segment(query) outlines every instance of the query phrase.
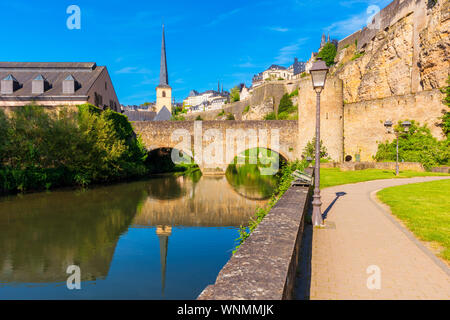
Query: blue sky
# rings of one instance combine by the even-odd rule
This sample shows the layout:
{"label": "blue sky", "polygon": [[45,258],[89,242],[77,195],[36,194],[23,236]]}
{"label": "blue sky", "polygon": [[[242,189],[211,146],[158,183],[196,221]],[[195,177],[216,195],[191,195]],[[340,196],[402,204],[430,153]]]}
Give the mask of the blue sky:
{"label": "blue sky", "polygon": [[[159,81],[161,34],[161,24],[165,23],[169,82],[173,89],[173,94],[177,101],[184,99],[193,88],[199,91],[217,88],[217,81],[221,81],[227,90],[241,82],[250,85],[253,74],[263,71],[273,63],[287,66],[292,64],[294,57],[306,61],[313,51],[317,51],[322,33],[329,32],[332,38],[341,39],[364,26],[371,14],[366,11],[371,6],[386,7],[390,0],[279,0],[175,1],[71,0],[46,1],[0,0],[0,24],[2,32],[2,49],[0,53],[0,61],[93,61],[100,65],[106,65],[121,103],[126,105],[155,100],[155,87]],[[81,8],[81,30],[69,30],[65,24],[69,16],[66,12],[67,7],[73,4]]]}

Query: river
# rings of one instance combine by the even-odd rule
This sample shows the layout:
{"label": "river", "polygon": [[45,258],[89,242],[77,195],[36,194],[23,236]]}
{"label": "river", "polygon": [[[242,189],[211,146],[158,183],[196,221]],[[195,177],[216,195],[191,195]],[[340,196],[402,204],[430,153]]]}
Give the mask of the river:
{"label": "river", "polygon": [[[211,177],[157,176],[144,181],[125,183],[82,190],[62,190],[13,196],[0,198],[0,299],[195,299],[207,285],[214,283],[218,273],[230,257],[235,246],[239,225],[246,225],[258,206],[263,206],[276,186],[276,177],[255,177],[254,172],[228,170],[226,176]],[[66,284],[69,275],[66,270],[71,264],[80,267],[81,289],[69,290]]]}

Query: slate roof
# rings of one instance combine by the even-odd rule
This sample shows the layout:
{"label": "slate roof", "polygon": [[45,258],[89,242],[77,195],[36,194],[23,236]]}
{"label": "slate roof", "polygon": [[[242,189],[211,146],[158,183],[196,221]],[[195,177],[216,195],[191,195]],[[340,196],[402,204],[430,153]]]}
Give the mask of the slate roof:
{"label": "slate roof", "polygon": [[282,70],[286,70],[286,69],[285,67],[273,64],[266,70],[275,69]]}
{"label": "slate roof", "polygon": [[[0,62],[0,79],[4,79],[11,74],[18,81],[21,87],[9,95],[0,94],[0,99],[4,99],[11,96],[18,97],[38,97],[71,96],[86,97],[89,90],[95,81],[106,67],[102,66],[98,66],[94,63],[70,63],[14,62]],[[40,76],[52,86],[42,94],[32,94],[32,81]],[[74,78],[77,82],[77,86],[74,94],[63,94],[62,85],[63,80],[71,80]]]}
{"label": "slate roof", "polygon": [[167,121],[171,119],[171,112],[165,107],[167,106],[163,106],[162,108],[154,118],[153,121]]}

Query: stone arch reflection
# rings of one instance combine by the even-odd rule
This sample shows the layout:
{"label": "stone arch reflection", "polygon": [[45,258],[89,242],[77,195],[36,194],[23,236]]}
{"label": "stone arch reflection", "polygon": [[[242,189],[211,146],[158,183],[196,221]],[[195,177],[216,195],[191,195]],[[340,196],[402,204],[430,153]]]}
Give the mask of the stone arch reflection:
{"label": "stone arch reflection", "polygon": [[226,179],[235,192],[248,199],[257,200],[262,200],[267,199],[272,195],[276,188],[279,178],[279,170],[284,166],[287,161],[285,157],[276,151],[264,148],[252,148],[244,151],[239,154],[227,168],[226,173]]}

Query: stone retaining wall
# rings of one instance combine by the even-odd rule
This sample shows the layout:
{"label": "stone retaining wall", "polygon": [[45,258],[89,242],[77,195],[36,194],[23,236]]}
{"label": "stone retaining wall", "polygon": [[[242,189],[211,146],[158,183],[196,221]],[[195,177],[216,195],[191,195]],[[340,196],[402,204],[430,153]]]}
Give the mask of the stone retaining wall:
{"label": "stone retaining wall", "polygon": [[[331,162],[329,163],[322,163],[320,168],[339,168],[343,171],[350,171],[370,169],[395,170],[396,162],[347,162],[343,163]],[[425,170],[422,164],[417,162],[399,162],[399,170],[402,171],[408,170],[415,171],[424,172]]]}
{"label": "stone retaining wall", "polygon": [[292,299],[299,253],[303,233],[304,221],[310,199],[311,187],[293,186],[287,191],[232,257],[220,272],[214,285],[208,285],[200,295],[197,300],[281,300]]}

